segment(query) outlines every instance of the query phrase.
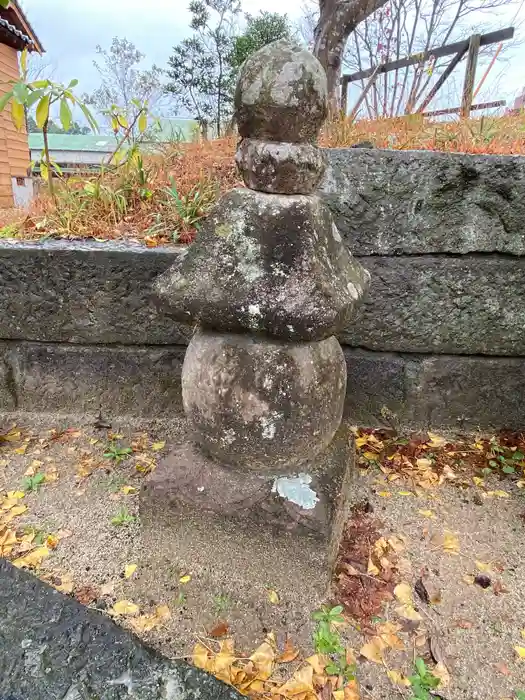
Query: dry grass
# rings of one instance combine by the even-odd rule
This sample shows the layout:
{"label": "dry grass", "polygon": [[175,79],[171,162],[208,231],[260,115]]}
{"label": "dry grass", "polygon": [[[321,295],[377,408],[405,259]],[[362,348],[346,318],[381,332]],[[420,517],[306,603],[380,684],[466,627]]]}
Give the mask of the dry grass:
{"label": "dry grass", "polygon": [[[169,145],[157,156],[144,156],[144,163],[136,159],[113,172],[92,179],[73,178],[59,188],[59,201],[56,207],[44,192],[34,202],[29,213],[18,210],[0,210],[0,238],[37,239],[48,236],[66,238],[93,238],[101,240],[132,239],[153,246],[169,243],[188,243],[193,239],[199,223],[219,194],[241,184],[234,162],[235,138],[205,142]],[[324,147],[346,147],[367,140],[377,147],[403,150],[416,149],[483,154],[525,154],[525,112],[511,116],[474,119],[466,121],[434,122],[418,116],[352,123],[346,119],[325,125],[320,142]]]}

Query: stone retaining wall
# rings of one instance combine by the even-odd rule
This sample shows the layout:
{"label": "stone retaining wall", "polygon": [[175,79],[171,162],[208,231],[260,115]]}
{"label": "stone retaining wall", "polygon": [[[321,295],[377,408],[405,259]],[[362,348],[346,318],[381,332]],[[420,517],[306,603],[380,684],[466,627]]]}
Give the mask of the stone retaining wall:
{"label": "stone retaining wall", "polygon": [[[522,400],[525,393],[525,251],[525,159],[425,152],[402,152],[359,149],[329,150],[330,163],[321,191],[351,249],[372,275],[371,292],[356,321],[341,336],[348,362],[348,412],[358,423],[373,424],[388,422],[419,426],[482,427],[523,427]],[[172,322],[150,299],[150,284],[180,254],[176,248],[147,249],[131,245],[55,241],[30,244],[4,242],[0,243],[0,410],[96,412],[100,405],[109,414],[158,416],[172,412],[180,405],[180,368],[191,329]]]}

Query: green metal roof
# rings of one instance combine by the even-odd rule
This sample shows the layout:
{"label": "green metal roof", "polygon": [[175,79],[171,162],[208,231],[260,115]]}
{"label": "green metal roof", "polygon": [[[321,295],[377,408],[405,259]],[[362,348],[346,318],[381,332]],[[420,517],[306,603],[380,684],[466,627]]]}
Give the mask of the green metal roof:
{"label": "green metal roof", "polygon": [[[112,153],[116,146],[116,141],[113,135],[101,134],[75,135],[69,134],[48,134],[49,146],[51,150],[97,152]],[[187,141],[191,140],[195,131],[198,127],[198,123],[191,119],[175,118],[177,119],[160,119],[157,125],[150,130],[148,141],[162,143],[176,141]],[[44,146],[42,133],[29,133],[29,146],[31,150],[42,150]]]}
{"label": "green metal roof", "polygon": [[[112,153],[116,146],[116,142],[114,137],[110,135],[93,134],[83,135],[59,134],[49,134],[48,138],[50,150],[75,151],[100,152]],[[29,133],[29,143],[30,150],[42,150],[44,146],[43,137],[42,133]]]}

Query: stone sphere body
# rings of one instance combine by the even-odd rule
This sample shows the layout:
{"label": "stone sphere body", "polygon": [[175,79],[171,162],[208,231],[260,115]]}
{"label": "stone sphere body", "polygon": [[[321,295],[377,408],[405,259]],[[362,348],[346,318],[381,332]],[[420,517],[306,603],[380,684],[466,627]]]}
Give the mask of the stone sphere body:
{"label": "stone sphere body", "polygon": [[298,143],[315,141],[328,111],[327,84],[326,75],[321,64],[309,51],[287,40],[279,40],[264,47],[247,59],[242,68],[237,85],[235,97],[235,111],[239,134],[243,137],[275,141]]}
{"label": "stone sphere body", "polygon": [[295,344],[235,334],[220,334],[199,330],[193,337],[187,350],[182,373],[182,388],[184,408],[195,440],[201,448],[224,464],[249,470],[260,470],[277,474],[296,472],[298,467],[319,454],[331,441],[341,422],[346,386],[346,365],[341,347],[335,337],[315,342]]}

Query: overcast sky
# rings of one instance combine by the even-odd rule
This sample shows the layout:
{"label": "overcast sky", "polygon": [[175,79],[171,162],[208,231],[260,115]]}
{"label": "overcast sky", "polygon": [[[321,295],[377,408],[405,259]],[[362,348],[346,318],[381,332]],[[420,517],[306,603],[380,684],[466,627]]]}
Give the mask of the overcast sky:
{"label": "overcast sky", "polygon": [[[173,46],[188,34],[189,14],[187,10],[188,0],[91,0],[81,3],[77,0],[22,0],[21,3],[46,50],[46,60],[54,66],[54,79],[67,82],[72,78],[79,78],[78,92],[90,91],[98,86],[97,73],[93,66],[96,44],[109,47],[113,36],[125,37],[133,42],[146,56],[144,67],[155,63],[164,68]],[[525,48],[521,47],[515,50],[515,59],[502,70],[494,71],[493,80],[500,74],[496,94],[489,84],[488,92],[493,96],[484,95],[486,99],[509,98],[525,86],[525,72],[522,67],[525,60]],[[283,12],[285,8],[290,18],[295,21],[300,15],[302,0],[242,0],[243,12],[257,13],[261,9]],[[511,11],[506,13],[499,10],[494,18],[494,28],[505,26],[512,22],[516,14],[516,4]],[[515,26],[525,20],[525,2],[522,2]],[[525,39],[525,25],[517,32]],[[485,16],[484,21],[493,19]]]}

